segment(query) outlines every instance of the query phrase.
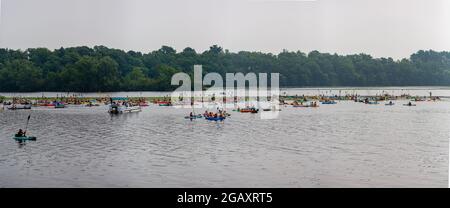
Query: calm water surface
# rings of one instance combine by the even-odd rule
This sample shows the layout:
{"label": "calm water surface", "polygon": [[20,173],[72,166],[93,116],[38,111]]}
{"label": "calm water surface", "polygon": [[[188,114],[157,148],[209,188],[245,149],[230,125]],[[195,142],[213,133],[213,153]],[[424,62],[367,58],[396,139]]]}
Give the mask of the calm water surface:
{"label": "calm water surface", "polygon": [[[395,106],[371,105],[344,101],[334,105],[323,105],[315,109],[283,107],[279,118],[274,120],[262,120],[256,115],[232,112],[232,117],[222,122],[210,122],[202,119],[190,121],[183,118],[190,110],[151,105],[139,113],[116,116],[109,116],[106,107],[54,109],[41,108],[25,111],[0,111],[0,187],[448,187],[448,163],[450,128],[450,101],[419,102],[416,107],[401,106],[405,101],[398,101]],[[31,112],[29,135],[37,136],[39,140],[20,145],[12,139],[14,132],[25,125],[26,119]]]}

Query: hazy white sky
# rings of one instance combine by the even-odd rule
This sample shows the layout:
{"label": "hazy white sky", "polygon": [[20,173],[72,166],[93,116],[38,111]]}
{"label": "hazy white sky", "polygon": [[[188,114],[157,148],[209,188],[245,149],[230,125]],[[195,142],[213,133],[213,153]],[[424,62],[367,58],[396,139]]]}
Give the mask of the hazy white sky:
{"label": "hazy white sky", "polygon": [[116,48],[146,52],[158,49],[163,45],[168,45],[180,50],[189,46],[201,53],[215,43],[232,51],[246,50],[277,53],[284,49],[308,52],[312,50],[342,54],[367,53],[377,57],[386,57],[403,58],[420,49],[450,50],[450,0],[325,0],[307,1],[285,0],[1,0],[0,47],[5,48],[24,49],[32,47],[41,47],[54,48],[85,45],[89,46],[100,45]]}

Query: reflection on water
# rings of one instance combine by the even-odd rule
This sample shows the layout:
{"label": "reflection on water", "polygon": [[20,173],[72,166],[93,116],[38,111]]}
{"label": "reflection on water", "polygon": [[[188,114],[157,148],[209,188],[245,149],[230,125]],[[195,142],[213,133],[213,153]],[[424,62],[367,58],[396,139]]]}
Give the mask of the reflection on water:
{"label": "reflection on water", "polygon": [[[0,111],[0,187],[293,187],[447,187],[449,127],[450,121],[450,102],[421,102],[415,107],[403,107],[400,100],[396,106],[372,105],[343,101],[335,105],[323,105],[317,109],[283,107],[279,118],[274,120],[262,120],[256,115],[232,112],[232,116],[223,122],[211,122],[200,119],[191,121],[183,117],[189,113],[189,109],[179,109],[152,105],[141,112],[115,116],[108,115],[106,107],[53,109],[37,108],[30,111]],[[11,137],[20,128],[24,128],[28,114],[32,113],[27,135],[37,136],[37,141],[19,145]]]}

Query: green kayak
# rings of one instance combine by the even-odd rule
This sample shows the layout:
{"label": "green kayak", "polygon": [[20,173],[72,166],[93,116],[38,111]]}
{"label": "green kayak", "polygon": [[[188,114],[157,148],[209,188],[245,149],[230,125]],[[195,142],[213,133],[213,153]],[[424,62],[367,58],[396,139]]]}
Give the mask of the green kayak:
{"label": "green kayak", "polygon": [[35,137],[22,136],[20,137],[14,136],[16,137],[12,137],[17,141],[36,141],[37,138]]}

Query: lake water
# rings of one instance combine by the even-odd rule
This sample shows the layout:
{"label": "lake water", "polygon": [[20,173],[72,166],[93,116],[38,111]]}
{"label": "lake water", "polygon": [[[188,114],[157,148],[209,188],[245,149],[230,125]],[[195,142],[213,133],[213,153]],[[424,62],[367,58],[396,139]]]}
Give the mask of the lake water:
{"label": "lake water", "polygon": [[[343,101],[335,105],[322,105],[318,108],[303,108],[283,107],[278,119],[270,120],[259,119],[259,115],[231,112],[231,117],[222,122],[212,122],[202,119],[191,121],[183,118],[190,110],[152,105],[140,112],[116,116],[109,116],[106,107],[53,109],[43,108],[21,111],[0,111],[0,187],[448,187],[448,163],[450,128],[450,102],[446,100],[438,102],[418,102],[416,107],[402,106],[407,101],[397,101],[396,106],[372,105]],[[27,135],[37,136],[39,140],[21,145],[12,139],[14,131],[25,126],[27,116],[32,113]]]}

